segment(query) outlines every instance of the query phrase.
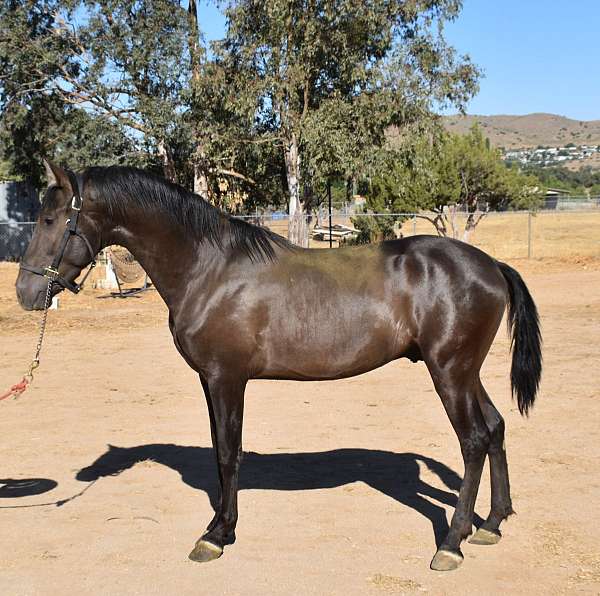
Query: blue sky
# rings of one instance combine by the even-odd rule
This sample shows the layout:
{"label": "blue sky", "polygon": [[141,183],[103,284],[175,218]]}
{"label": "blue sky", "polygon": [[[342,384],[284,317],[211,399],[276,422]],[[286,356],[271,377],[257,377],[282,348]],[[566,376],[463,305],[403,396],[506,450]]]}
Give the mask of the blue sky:
{"label": "blue sky", "polygon": [[481,81],[479,94],[469,103],[468,112],[479,114],[522,114],[534,112],[550,112],[578,119],[600,119],[600,0],[465,0],[460,17],[447,27],[447,39],[462,53],[468,53],[485,72],[485,78]]}
{"label": "blue sky", "polygon": [[[467,53],[483,69],[485,76],[480,83],[480,92],[468,105],[467,112],[474,114],[524,114],[534,112],[550,112],[582,120],[600,119],[600,0],[464,0],[463,10],[458,19],[446,27],[447,40],[461,53]],[[222,37],[224,33],[224,18],[214,6],[202,3],[199,15],[201,26],[208,40]]]}

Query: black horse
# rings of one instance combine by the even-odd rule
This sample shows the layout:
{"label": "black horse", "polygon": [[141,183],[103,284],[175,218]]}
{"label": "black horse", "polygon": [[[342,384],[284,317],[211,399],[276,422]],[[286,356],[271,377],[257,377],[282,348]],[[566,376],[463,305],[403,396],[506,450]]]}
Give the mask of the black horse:
{"label": "black horse", "polygon": [[368,246],[329,250],[303,250],[265,229],[232,218],[186,190],[147,173],[129,168],[90,168],[77,175],[47,163],[49,182],[33,239],[25,255],[16,284],[19,302],[26,309],[43,309],[49,277],[53,294],[65,288],[78,291],[74,280],[102,247],[118,243],[130,250],[150,276],[169,309],[169,323],[175,345],[188,364],[198,373],[206,396],[219,474],[220,497],[214,518],[190,555],[196,562],[217,558],[235,540],[244,394],[248,379],[330,380],[358,375],[401,357],[424,361],[460,442],[465,471],[450,529],[430,564],[436,570],[454,569],[462,562],[461,541],[471,534],[475,502],[486,453],[491,461],[491,512],[470,542],[491,545],[500,539],[499,525],[512,511],[504,438],[504,422],[481,383],[479,372],[507,307],[513,343],[511,382],[521,413],[526,414],[534,402],[541,374],[541,342],[537,308],[517,271],[462,242],[424,235]]}

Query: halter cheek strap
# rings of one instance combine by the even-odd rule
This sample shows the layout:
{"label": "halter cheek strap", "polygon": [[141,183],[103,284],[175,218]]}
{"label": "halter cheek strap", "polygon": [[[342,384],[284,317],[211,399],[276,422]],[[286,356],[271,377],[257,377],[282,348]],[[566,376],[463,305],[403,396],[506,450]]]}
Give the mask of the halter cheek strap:
{"label": "halter cheek strap", "polygon": [[[79,191],[79,187],[76,176],[70,171],[67,171],[73,192],[71,204],[71,214],[66,223],[66,228],[61,240],[58,251],[55,256],[50,266],[44,267],[36,267],[22,262],[19,267],[24,270],[44,277],[55,284],[76,294],[81,290],[85,281],[96,264],[95,259],[95,252],[85,235],[77,230],[78,220],[83,203],[83,199]],[[67,245],[72,236],[77,236],[83,241],[89,253],[91,260],[89,267],[84,277],[80,283],[74,283],[67,280],[59,274],[58,268],[63,258]]]}

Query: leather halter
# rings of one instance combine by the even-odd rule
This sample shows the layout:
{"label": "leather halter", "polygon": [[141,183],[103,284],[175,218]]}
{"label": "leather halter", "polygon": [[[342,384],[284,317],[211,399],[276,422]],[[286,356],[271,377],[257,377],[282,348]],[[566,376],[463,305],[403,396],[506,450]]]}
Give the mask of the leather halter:
{"label": "leather halter", "polygon": [[[68,171],[67,172],[73,192],[71,204],[71,215],[66,224],[66,228],[60,243],[59,249],[50,266],[44,267],[37,267],[21,262],[20,268],[31,273],[43,276],[54,284],[56,284],[76,294],[81,290],[85,281],[96,264],[95,257],[96,253],[94,252],[88,239],[80,232],[77,229],[78,220],[83,203],[83,199],[80,194],[76,176],[72,172]],[[77,236],[82,240],[87,248],[91,258],[91,262],[87,271],[84,277],[80,283],[74,283],[67,280],[59,274],[58,269],[64,255],[69,239],[73,236]]]}

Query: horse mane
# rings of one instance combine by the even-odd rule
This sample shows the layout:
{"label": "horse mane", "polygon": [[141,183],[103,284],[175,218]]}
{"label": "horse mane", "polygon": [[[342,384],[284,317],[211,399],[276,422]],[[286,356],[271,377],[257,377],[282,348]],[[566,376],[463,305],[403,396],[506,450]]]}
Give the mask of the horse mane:
{"label": "horse mane", "polygon": [[279,246],[289,249],[295,247],[288,240],[269,230],[234,217],[222,211],[209,203],[200,196],[149,172],[132,167],[111,166],[88,168],[84,174],[85,181],[91,184],[99,200],[106,204],[109,214],[121,218],[131,217],[131,207],[135,207],[136,211],[146,212],[165,217],[181,227],[193,237],[202,241],[206,240],[218,248],[224,249],[225,232],[229,231],[229,244],[231,248],[244,254],[254,261],[271,261],[275,259],[274,247]]}

